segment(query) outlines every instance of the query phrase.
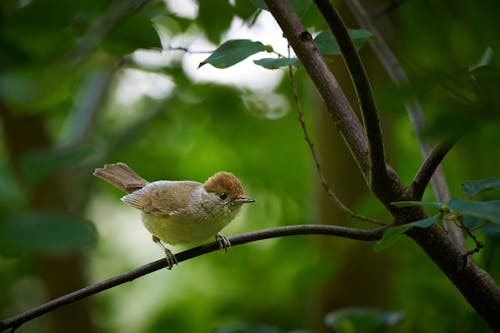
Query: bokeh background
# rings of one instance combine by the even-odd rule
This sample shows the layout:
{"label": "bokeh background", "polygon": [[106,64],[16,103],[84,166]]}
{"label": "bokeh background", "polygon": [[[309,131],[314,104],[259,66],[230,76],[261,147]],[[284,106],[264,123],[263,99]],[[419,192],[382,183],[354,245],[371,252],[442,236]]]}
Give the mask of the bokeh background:
{"label": "bokeh background", "polygon": [[[92,177],[93,168],[122,160],[148,180],[169,179],[205,180],[216,171],[228,170],[240,177],[248,195],[258,199],[224,230],[225,235],[290,224],[317,223],[372,227],[345,217],[323,193],[298,121],[286,70],[265,70],[248,60],[224,70],[198,65],[223,41],[236,38],[256,39],[286,55],[287,44],[269,12],[257,10],[258,1],[131,1],[2,0],[0,10],[0,317],[6,318],[61,295],[160,258],[162,254],[141,224],[138,212],[120,203],[121,192]],[[483,323],[447,279],[414,243],[407,239],[382,252],[375,252],[372,244],[321,236],[301,236],[261,241],[232,248],[227,254],[213,253],[180,264],[171,271],[159,271],[68,306],[23,325],[18,332],[330,332],[325,316],[333,311],[355,306],[403,314],[390,332],[487,332]],[[458,1],[363,2],[411,78],[412,87],[398,87],[392,84],[368,46],[362,49],[381,113],[389,161],[408,184],[423,160],[403,103],[411,96],[419,96],[428,120],[427,136],[434,141],[451,134],[464,135],[443,164],[453,197],[462,197],[460,185],[463,180],[499,177],[498,130],[498,25],[499,3],[493,0],[478,3]],[[367,189],[306,74],[300,67],[295,78],[310,134],[316,144],[327,179],[344,202],[359,213],[390,222],[388,215]],[[478,235],[487,247],[474,258],[498,278],[498,247],[493,236]],[[307,8],[301,12],[303,22],[313,34],[325,29],[323,20],[309,1],[295,1]],[[354,104],[354,94],[340,56],[327,59]],[[342,2],[337,4],[350,27],[357,27]],[[348,326],[338,332],[355,332]],[[434,200],[431,190],[424,199]]]}

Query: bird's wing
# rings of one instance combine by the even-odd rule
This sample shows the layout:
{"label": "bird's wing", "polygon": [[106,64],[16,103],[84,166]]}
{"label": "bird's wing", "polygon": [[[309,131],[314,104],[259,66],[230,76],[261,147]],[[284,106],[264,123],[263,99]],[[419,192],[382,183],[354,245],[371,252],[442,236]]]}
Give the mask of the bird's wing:
{"label": "bird's wing", "polygon": [[189,201],[185,199],[189,197],[194,188],[200,186],[200,183],[188,181],[179,181],[175,182],[171,181],[158,181],[149,184],[143,188],[123,197],[122,200],[131,206],[149,214],[166,217],[181,214],[186,211],[186,207],[189,203]]}

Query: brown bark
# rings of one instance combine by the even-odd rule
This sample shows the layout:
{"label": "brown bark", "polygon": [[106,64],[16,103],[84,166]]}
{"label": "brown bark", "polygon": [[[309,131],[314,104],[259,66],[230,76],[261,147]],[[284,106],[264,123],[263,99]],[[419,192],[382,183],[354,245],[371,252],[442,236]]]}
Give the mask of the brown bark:
{"label": "brown bark", "polygon": [[[358,126],[357,118],[347,101],[334,76],[329,70],[314,45],[311,38],[304,38],[308,33],[287,1],[265,0],[270,11],[282,29],[285,36],[319,91],[338,128],[351,152],[358,163],[368,185],[373,184],[367,176],[371,174],[369,161],[366,155],[367,149],[366,137]],[[451,242],[442,230],[435,226],[427,229],[412,229],[408,233],[437,265],[456,287],[484,320],[495,330],[500,329],[499,315],[500,309],[500,291],[495,282],[488,273],[482,270],[469,258],[464,262],[464,254],[457,246]],[[389,177],[381,183],[377,181],[377,186],[371,189],[378,198],[394,216],[396,223],[401,224],[419,220],[426,217],[422,209],[413,207],[401,208],[394,207],[389,203],[396,201],[415,200],[408,188],[403,185],[398,175],[391,170]]]}

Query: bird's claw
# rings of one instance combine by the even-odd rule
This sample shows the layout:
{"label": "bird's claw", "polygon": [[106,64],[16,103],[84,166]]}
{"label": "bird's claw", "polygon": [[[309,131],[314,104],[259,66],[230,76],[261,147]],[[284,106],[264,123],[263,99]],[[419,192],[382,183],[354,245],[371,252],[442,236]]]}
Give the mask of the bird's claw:
{"label": "bird's claw", "polygon": [[153,241],[157,244],[163,249],[167,263],[167,269],[170,270],[174,267],[173,266],[178,264],[178,261],[176,257],[162,242],[158,237],[154,236],[153,237]]}
{"label": "bird's claw", "polygon": [[217,233],[215,237],[215,239],[219,246],[219,249],[223,252],[227,252],[227,250],[231,245],[231,243],[228,238],[223,235],[219,233]]}
{"label": "bird's claw", "polygon": [[178,264],[177,258],[176,257],[169,249],[165,248],[164,249],[165,255],[167,263],[167,269],[170,270],[174,267],[173,266]]}

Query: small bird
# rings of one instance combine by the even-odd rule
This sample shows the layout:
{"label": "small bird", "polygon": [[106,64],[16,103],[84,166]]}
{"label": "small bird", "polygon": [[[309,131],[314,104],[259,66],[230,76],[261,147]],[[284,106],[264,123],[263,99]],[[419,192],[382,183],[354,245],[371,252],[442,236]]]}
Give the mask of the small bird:
{"label": "small bird", "polygon": [[254,198],[247,197],[238,178],[229,172],[219,172],[210,177],[204,184],[194,181],[170,181],[164,180],[149,182],[138,175],[124,163],[106,164],[103,168],[95,168],[94,175],[129,193],[121,198],[123,202],[142,211],[142,220],[145,227],[152,235],[153,241],[159,245],[165,253],[168,264],[167,268],[171,269],[177,262],[175,255],[163,244],[181,245],[203,241],[215,235],[216,240],[221,250],[226,251],[231,244],[229,240],[219,232],[233,220],[244,203],[255,202]]}

